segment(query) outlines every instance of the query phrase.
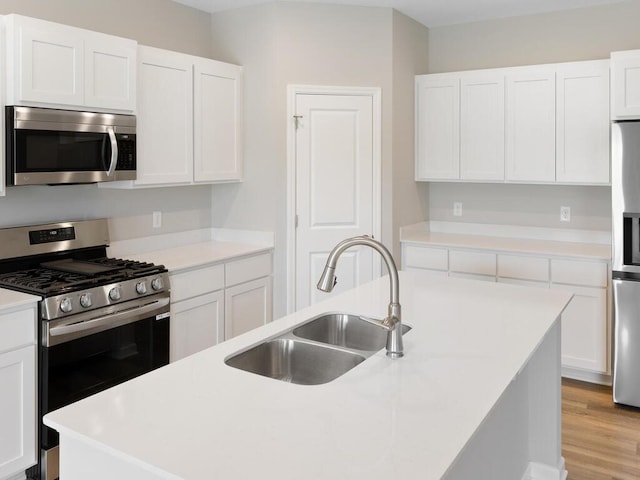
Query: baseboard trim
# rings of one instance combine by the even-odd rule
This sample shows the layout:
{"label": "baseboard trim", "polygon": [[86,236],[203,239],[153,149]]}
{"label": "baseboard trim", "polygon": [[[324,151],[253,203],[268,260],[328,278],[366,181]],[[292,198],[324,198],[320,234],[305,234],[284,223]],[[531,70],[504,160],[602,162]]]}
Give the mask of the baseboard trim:
{"label": "baseboard trim", "polygon": [[536,462],[530,462],[522,480],[567,480],[568,473],[565,467],[565,460],[561,456],[559,464],[556,468],[548,465]]}
{"label": "baseboard trim", "polygon": [[562,366],[562,377],[566,378],[580,381],[608,386],[612,386],[612,375],[598,373]]}

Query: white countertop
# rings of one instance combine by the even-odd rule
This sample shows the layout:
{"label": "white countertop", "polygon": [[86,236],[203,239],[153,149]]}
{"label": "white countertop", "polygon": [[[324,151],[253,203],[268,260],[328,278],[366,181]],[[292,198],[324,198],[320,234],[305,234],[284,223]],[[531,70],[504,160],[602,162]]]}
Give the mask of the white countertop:
{"label": "white countertop", "polygon": [[607,261],[611,261],[611,246],[603,244],[571,242],[479,235],[431,232],[425,228],[402,228],[401,232],[400,241],[406,244],[482,249],[496,251],[505,251],[517,253],[546,255],[581,258]]}
{"label": "white countertop", "polygon": [[41,297],[23,293],[18,292],[11,290],[0,288],[0,310],[7,310],[38,302],[41,298]]}
{"label": "white countertop", "polygon": [[538,346],[570,299],[569,293],[450,278],[436,278],[416,272],[400,272],[401,300],[404,321],[414,327],[404,338],[406,356],[392,361],[381,351],[332,382],[315,386],[294,385],[248,373],[225,365],[223,359],[320,313],[330,311],[348,311],[381,318],[386,313],[389,291],[388,279],[382,278],[126,383],[45,416],[45,423],[63,433],[161,474],[161,478],[246,480],[251,478],[306,479],[440,479]]}
{"label": "white countertop", "polygon": [[201,267],[210,264],[224,262],[239,257],[271,251],[273,247],[262,245],[234,242],[208,241],[154,251],[148,251],[144,253],[135,255],[128,255],[133,260],[144,261],[163,265],[172,273],[197,267]]}

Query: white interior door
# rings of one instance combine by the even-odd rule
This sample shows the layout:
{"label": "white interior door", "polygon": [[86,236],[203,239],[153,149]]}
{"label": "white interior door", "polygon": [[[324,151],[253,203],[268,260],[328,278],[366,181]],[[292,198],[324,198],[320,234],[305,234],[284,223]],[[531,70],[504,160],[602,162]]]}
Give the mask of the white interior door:
{"label": "white interior door", "polygon": [[[316,285],[331,249],[341,240],[353,236],[374,233],[376,196],[379,189],[375,166],[374,97],[367,95],[299,94],[295,96],[296,129],[295,134],[296,207],[297,225],[295,236],[295,308],[299,309],[326,298],[329,294],[317,290]],[[352,248],[342,254],[336,272],[338,283],[332,294],[337,294],[374,278],[373,252],[370,248]]]}

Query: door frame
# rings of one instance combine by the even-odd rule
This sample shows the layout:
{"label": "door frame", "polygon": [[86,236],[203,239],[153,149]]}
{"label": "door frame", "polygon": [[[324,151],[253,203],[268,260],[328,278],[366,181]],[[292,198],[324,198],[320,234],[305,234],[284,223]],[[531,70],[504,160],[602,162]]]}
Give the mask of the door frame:
{"label": "door frame", "polygon": [[[382,131],[381,100],[381,87],[354,87],[303,85],[287,85],[287,201],[286,216],[287,228],[286,239],[287,273],[286,302],[288,314],[293,313],[296,295],[296,263],[295,259],[296,247],[296,228],[295,224],[296,210],[296,173],[295,103],[297,94],[343,96],[367,96],[372,98],[373,127],[372,132],[373,178],[373,234],[377,239],[381,239],[381,193],[382,189],[381,178]],[[373,270],[374,278],[380,275],[381,265],[379,256],[374,256]]]}

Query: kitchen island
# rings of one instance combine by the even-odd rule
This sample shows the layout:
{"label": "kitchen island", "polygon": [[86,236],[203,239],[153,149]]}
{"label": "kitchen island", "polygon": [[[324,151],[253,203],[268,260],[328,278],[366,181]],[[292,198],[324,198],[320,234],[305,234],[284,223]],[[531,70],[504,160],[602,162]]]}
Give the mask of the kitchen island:
{"label": "kitchen island", "polygon": [[384,277],[47,415],[44,422],[60,432],[60,480],[145,479],[385,479],[563,480],[566,474],[561,453],[560,315],[572,296],[565,292],[430,276],[416,272],[400,272],[400,295],[404,322],[413,328],[404,337],[405,357],[392,360],[382,350],[332,382],[313,386],[291,384],[228,367],[223,360],[326,311],[343,311],[381,318],[386,312],[389,294],[388,279]]}

